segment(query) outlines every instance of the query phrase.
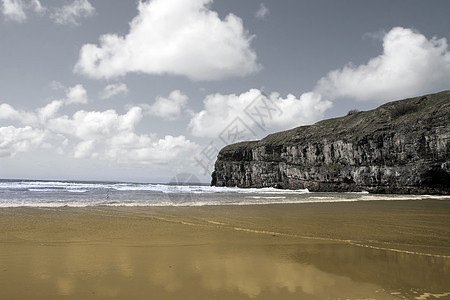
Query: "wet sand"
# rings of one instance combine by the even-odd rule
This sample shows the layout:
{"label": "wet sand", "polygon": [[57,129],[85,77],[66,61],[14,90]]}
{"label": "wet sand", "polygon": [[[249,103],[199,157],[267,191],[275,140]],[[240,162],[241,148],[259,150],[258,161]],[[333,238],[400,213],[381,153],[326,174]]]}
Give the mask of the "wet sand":
{"label": "wet sand", "polygon": [[281,205],[189,207],[160,207],[24,208],[0,208],[0,291],[2,299],[79,299],[382,299],[450,299],[450,200],[424,200],[420,201],[383,201]]}

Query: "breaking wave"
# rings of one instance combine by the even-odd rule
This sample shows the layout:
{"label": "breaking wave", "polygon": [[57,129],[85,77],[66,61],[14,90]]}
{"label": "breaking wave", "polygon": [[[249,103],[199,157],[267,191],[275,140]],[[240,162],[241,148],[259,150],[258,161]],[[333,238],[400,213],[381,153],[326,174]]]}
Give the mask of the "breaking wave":
{"label": "breaking wave", "polygon": [[310,193],[307,189],[293,190],[285,190],[273,188],[248,188],[226,187],[214,187],[206,185],[182,185],[120,182],[103,182],[16,180],[0,180],[0,207],[54,207],[69,206],[76,207],[99,206],[195,206],[218,205],[249,205],[306,203],[327,202],[369,201],[378,200],[417,200],[434,198],[439,199],[450,199],[448,196],[373,195],[363,191],[358,193]]}

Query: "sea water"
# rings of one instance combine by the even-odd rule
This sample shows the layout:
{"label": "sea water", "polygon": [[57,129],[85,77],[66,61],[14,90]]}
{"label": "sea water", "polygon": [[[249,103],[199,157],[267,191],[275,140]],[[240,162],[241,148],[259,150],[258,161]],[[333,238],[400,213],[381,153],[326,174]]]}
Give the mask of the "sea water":
{"label": "sea water", "polygon": [[259,188],[215,187],[204,185],[181,185],[165,184],[118,182],[57,181],[31,180],[0,180],[0,207],[61,207],[65,206],[74,207],[103,206],[195,206],[218,205],[254,205],[296,203],[337,202],[383,200],[417,200],[433,198],[441,199],[450,197],[418,195],[373,195],[363,191],[355,193],[311,193],[307,189],[295,190],[287,190],[271,188]]}

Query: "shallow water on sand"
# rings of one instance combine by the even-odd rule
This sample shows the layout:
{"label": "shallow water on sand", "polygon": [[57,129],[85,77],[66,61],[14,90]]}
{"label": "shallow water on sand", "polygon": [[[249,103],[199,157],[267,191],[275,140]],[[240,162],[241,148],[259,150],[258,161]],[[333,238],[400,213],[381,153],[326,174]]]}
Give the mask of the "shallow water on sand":
{"label": "shallow water on sand", "polygon": [[[436,201],[427,205],[402,201],[394,205],[346,203],[300,205],[264,207],[150,208],[53,208],[49,209],[21,208],[0,209],[0,281],[2,285],[2,295],[7,298],[58,299],[63,296],[68,299],[105,298],[132,299],[433,299],[450,297],[450,256],[435,254],[414,254],[400,250],[396,251],[362,247],[345,240],[347,232],[354,236],[356,232],[345,229],[345,221],[358,230],[365,231],[358,213],[371,211],[377,214],[384,210],[391,211],[398,219],[424,212],[435,214],[434,222],[423,221],[414,231],[424,226],[447,226],[448,206]],[[315,228],[321,225],[324,233],[330,233],[333,237],[326,237],[318,229],[315,236],[303,238],[299,234],[312,235],[307,226],[303,228],[302,221],[311,224]],[[336,227],[328,215],[331,211],[341,216],[342,228],[331,232],[330,227]],[[394,231],[399,230],[402,221],[389,225]],[[413,244],[428,241],[417,236]],[[443,236],[438,244],[448,247]],[[403,235],[410,241],[410,236],[406,230]],[[380,222],[391,220],[389,216]],[[443,209],[442,216],[436,214]]]}
{"label": "shallow water on sand", "polygon": [[89,297],[103,297],[167,299],[379,299],[426,299],[425,295],[429,293],[435,296],[448,293],[449,261],[444,259],[433,259],[429,257],[416,257],[331,243],[274,245],[269,243],[260,245],[190,245],[143,247],[115,247],[100,245],[54,245],[27,249],[10,246],[2,249],[2,259],[11,252],[21,259],[2,266],[1,282],[5,284],[2,288],[2,295],[45,299],[67,296],[82,299]]}

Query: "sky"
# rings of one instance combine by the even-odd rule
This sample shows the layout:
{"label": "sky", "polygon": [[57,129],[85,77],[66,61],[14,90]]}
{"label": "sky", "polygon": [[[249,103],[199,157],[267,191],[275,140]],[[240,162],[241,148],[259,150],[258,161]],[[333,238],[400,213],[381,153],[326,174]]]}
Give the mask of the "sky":
{"label": "sky", "polygon": [[190,174],[202,182],[209,182],[217,152],[226,145],[244,140],[260,139],[272,133],[314,123],[322,119],[343,116],[351,109],[366,110],[375,108],[386,102],[450,89],[450,51],[448,45],[450,35],[449,0],[263,0],[158,0],[138,1],[108,0],[0,0],[0,179],[88,180],[129,181],[165,183],[181,178],[179,174]]}

